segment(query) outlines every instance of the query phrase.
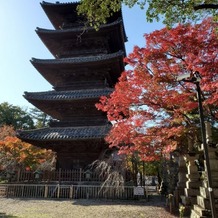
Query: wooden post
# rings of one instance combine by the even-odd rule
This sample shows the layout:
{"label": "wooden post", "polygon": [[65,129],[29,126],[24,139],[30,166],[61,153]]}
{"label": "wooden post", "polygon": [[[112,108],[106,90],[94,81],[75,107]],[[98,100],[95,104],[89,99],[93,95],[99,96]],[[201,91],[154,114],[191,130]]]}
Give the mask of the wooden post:
{"label": "wooden post", "polygon": [[44,197],[47,198],[48,196],[48,185],[46,183],[45,188]]}
{"label": "wooden post", "polygon": [[70,188],[69,198],[72,199],[73,197],[73,185],[71,185]]}
{"label": "wooden post", "polygon": [[149,196],[148,189],[148,185],[145,186],[146,199],[148,202],[149,200]]}
{"label": "wooden post", "polygon": [[21,170],[19,167],[17,174],[17,182],[19,182],[20,178]]}
{"label": "wooden post", "polygon": [[82,180],[82,169],[80,167],[80,172],[79,179],[80,183]]}
{"label": "wooden post", "polygon": [[61,168],[59,168],[59,175],[58,173],[59,185],[61,181]]}
{"label": "wooden post", "polygon": [[57,198],[61,197],[60,196],[60,184],[58,184],[57,187],[58,191],[57,189]]}
{"label": "wooden post", "polygon": [[173,195],[171,194],[168,195],[169,201],[169,208],[171,215],[173,211]]}
{"label": "wooden post", "polygon": [[24,184],[22,187],[22,192],[21,197],[25,196],[24,195]]}

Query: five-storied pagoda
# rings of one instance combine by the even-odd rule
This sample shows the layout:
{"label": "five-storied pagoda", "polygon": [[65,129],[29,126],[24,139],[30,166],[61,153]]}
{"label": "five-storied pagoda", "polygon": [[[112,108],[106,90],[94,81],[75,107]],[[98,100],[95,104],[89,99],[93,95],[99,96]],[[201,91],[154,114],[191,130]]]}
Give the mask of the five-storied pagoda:
{"label": "five-storied pagoda", "polygon": [[78,3],[52,3],[42,2],[41,5],[47,16],[54,27],[54,30],[37,28],[36,32],[42,41],[52,54],[55,59],[37,59],[33,58],[31,62],[36,69],[53,87],[53,91],[37,92],[25,92],[24,97],[32,104],[52,117],[49,127],[45,128],[18,132],[18,137],[24,141],[43,148],[51,149],[57,153],[57,168],[68,169],[73,169],[84,168],[98,158],[105,150],[108,147],[104,139],[111,126],[107,120],[106,114],[96,109],[95,105],[99,100],[100,96],[108,96],[113,90],[113,88],[124,68],[123,58],[125,57],[125,48],[124,44],[126,40],[121,11],[116,13],[97,31],[93,28],[85,26],[86,21],[85,17],[78,16],[76,9]]}

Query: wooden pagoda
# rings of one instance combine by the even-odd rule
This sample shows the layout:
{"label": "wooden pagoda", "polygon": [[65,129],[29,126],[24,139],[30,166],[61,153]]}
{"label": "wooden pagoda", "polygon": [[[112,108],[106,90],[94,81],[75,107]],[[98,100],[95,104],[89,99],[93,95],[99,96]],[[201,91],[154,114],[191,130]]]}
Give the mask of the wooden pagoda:
{"label": "wooden pagoda", "polygon": [[102,25],[98,31],[90,27],[85,26],[86,21],[84,17],[78,16],[76,10],[78,3],[50,3],[42,1],[41,5],[47,16],[54,27],[54,30],[37,28],[36,32],[42,41],[55,58],[53,59],[36,59],[34,58],[30,61],[37,70],[53,87],[53,91],[37,92],[25,92],[24,97],[32,104],[53,118],[48,128],[24,131],[18,131],[18,137],[24,141],[43,148],[51,149],[57,153],[57,168],[68,169],[73,169],[84,168],[98,158],[104,152],[107,147],[104,138],[112,126],[107,121],[106,114],[96,109],[95,105],[99,100],[100,96],[109,95],[113,90],[113,88],[124,68],[123,58],[125,57],[125,48],[124,44],[126,40],[121,11],[114,14],[105,25]]}

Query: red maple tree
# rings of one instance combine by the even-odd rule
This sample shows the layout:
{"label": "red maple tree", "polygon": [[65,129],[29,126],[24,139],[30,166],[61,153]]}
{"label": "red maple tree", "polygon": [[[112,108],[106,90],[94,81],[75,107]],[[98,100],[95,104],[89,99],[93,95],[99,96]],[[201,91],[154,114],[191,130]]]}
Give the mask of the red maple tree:
{"label": "red maple tree", "polygon": [[213,23],[212,19],[206,19],[199,24],[193,25],[189,24],[185,25],[179,25],[175,28],[171,29],[166,28],[152,32],[151,34],[145,34],[146,46],[142,48],[135,46],[134,51],[124,60],[129,66],[129,70],[124,71],[115,87],[115,91],[108,97],[101,97],[100,102],[96,104],[97,109],[107,112],[108,119],[113,122],[113,126],[106,139],[111,147],[117,147],[120,153],[130,154],[137,153],[142,160],[149,161],[159,159],[160,155],[164,153],[168,153],[176,148],[179,149],[186,147],[188,138],[194,143],[199,141],[198,136],[199,130],[198,101],[196,95],[196,86],[191,83],[182,83],[177,81],[178,75],[198,71],[202,77],[200,84],[204,97],[203,106],[208,119],[218,120],[218,38],[216,30],[217,24]]}
{"label": "red maple tree", "polygon": [[[0,170],[4,170],[8,171],[9,170],[14,171],[18,169],[24,169],[27,167],[33,169],[39,168],[43,168],[43,164],[47,164],[48,166],[50,162],[52,162],[55,157],[55,154],[50,150],[42,149],[25,142],[22,141],[16,137],[16,133],[13,127],[11,126],[5,126],[7,125],[0,127]],[[52,163],[50,163],[50,168],[52,167]]]}

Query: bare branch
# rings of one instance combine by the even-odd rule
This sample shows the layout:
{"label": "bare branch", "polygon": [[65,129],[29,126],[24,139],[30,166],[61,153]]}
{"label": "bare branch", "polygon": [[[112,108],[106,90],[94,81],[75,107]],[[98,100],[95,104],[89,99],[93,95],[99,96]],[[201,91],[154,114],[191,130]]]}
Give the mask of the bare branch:
{"label": "bare branch", "polygon": [[194,6],[194,10],[210,9],[218,9],[218,4],[202,4]]}

